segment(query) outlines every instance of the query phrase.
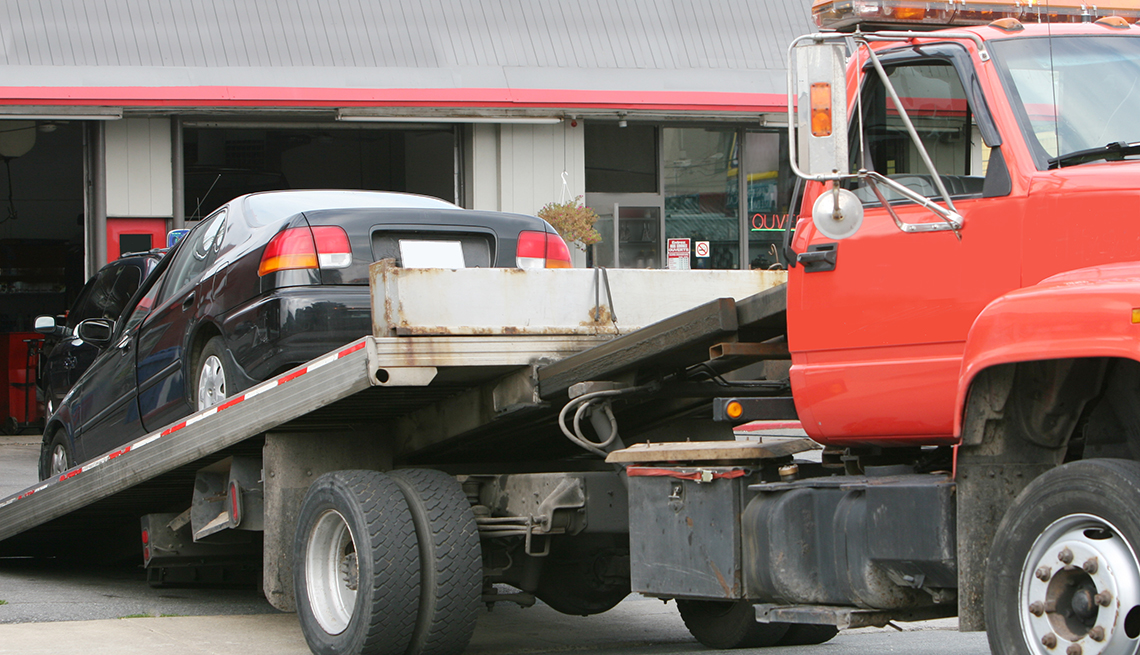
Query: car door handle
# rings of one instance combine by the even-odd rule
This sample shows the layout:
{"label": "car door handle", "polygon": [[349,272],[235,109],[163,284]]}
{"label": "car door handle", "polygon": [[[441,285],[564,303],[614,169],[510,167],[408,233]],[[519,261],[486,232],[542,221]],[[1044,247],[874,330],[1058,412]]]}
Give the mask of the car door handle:
{"label": "car door handle", "polygon": [[185,311],[190,309],[193,305],[195,297],[195,293],[190,293],[187,297],[182,303],[182,310]]}

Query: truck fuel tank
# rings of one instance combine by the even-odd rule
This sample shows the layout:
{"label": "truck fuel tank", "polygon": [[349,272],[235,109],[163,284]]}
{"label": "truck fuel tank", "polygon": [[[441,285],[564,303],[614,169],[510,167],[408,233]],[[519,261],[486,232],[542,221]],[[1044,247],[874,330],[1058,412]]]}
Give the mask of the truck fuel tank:
{"label": "truck fuel tank", "polygon": [[754,493],[741,516],[742,551],[746,598],[756,601],[798,604],[846,605],[870,609],[901,609],[955,603],[957,582],[954,481],[946,473],[918,475],[909,472],[909,467],[867,467],[867,475],[819,477],[796,481],[751,484],[747,489]]}

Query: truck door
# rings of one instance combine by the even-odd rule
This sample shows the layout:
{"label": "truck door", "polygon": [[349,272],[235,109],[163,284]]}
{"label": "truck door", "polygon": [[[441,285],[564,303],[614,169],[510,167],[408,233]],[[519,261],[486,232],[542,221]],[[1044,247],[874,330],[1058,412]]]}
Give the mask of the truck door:
{"label": "truck door", "polygon": [[[838,243],[821,235],[805,220],[796,241],[796,250],[835,248],[835,265],[792,268],[788,314],[797,408],[809,434],[840,441],[847,439],[869,443],[880,440],[952,438],[956,386],[964,343],[973,320],[990,300],[1019,284],[1020,199],[1014,197],[995,128],[978,86],[970,56],[963,46],[947,43],[904,48],[894,56],[880,56],[893,85],[964,220],[959,240],[952,231],[904,233],[867,185],[850,186],[865,206],[862,229]],[[872,69],[865,74],[860,96],[863,125],[861,136],[855,109],[850,110],[852,169],[875,170],[926,196],[941,199],[883,84]],[[891,207],[903,223],[942,222],[935,214],[879,185]],[[979,138],[983,121],[990,135],[988,145]]]}

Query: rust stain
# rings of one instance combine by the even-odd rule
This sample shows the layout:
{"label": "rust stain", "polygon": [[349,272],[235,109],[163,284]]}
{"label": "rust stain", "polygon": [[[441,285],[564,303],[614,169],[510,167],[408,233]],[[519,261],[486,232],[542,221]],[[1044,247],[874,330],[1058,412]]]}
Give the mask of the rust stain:
{"label": "rust stain", "polygon": [[732,588],[727,583],[721,572],[714,562],[710,560],[709,563],[718,582],[721,586],[725,594],[725,598],[733,598]]}
{"label": "rust stain", "polygon": [[[590,307],[587,314],[588,319],[578,325],[585,327],[605,327],[612,323],[612,313],[608,305],[603,305],[598,308]],[[597,319],[595,319],[595,312],[597,315]]]}

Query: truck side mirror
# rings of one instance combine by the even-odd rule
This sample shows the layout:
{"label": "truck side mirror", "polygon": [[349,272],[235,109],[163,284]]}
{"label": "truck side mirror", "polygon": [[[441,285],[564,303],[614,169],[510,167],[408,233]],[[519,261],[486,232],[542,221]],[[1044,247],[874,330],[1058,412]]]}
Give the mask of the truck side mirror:
{"label": "truck side mirror", "polygon": [[114,331],[114,321],[106,319],[87,319],[79,323],[76,327],[76,333],[79,339],[95,347],[102,348],[110,344]]}
{"label": "truck side mirror", "polygon": [[794,124],[798,125],[798,167],[805,176],[829,176],[848,173],[848,158],[846,70],[846,49],[842,43],[821,41],[806,38],[793,46],[796,96],[796,120]]}

